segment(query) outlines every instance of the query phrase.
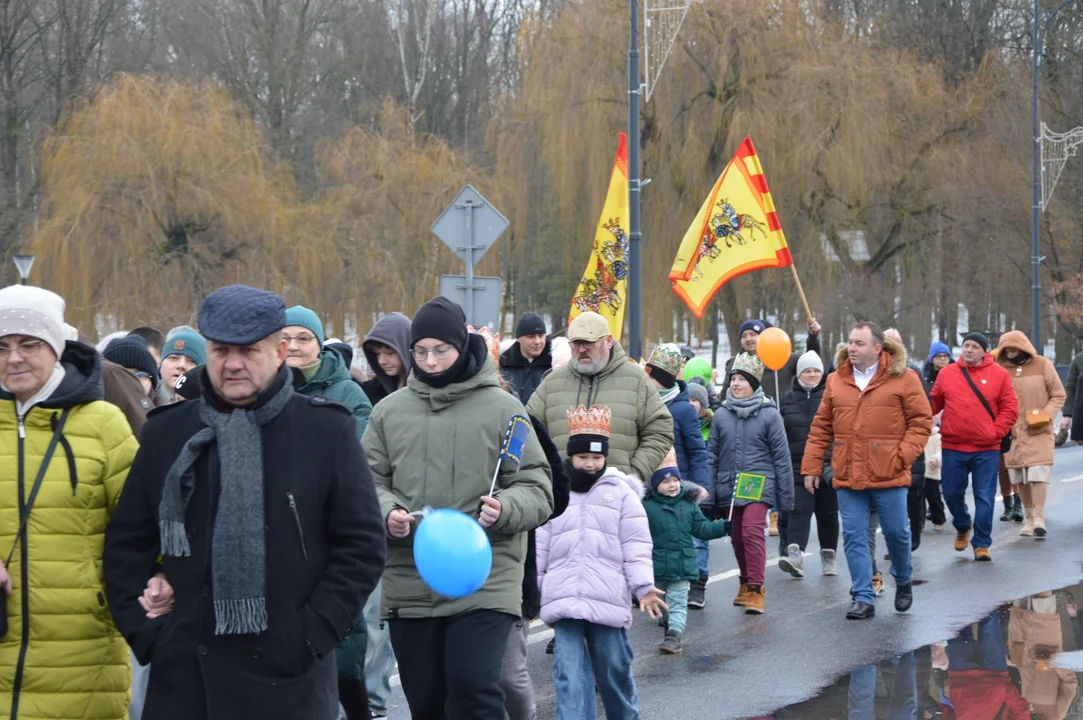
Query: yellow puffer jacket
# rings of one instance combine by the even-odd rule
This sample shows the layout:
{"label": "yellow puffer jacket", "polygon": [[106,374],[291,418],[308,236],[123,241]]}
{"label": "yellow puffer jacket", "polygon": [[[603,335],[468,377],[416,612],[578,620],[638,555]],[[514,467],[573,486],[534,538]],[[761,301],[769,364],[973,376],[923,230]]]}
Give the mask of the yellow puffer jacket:
{"label": "yellow puffer jacket", "polygon": [[69,342],[62,360],[67,374],[58,389],[44,402],[28,410],[21,434],[14,402],[9,394],[0,393],[0,561],[6,560],[13,547],[20,520],[20,495],[27,500],[53,434],[53,425],[65,408],[72,408],[30,513],[25,544],[20,540],[8,569],[15,589],[7,599],[8,632],[0,641],[0,715],[21,720],[90,718],[120,720],[127,718],[131,672],[127,644],[114,625],[105,599],[102,567],[104,535],[138,446],[120,409],[103,401],[98,358],[91,348]]}

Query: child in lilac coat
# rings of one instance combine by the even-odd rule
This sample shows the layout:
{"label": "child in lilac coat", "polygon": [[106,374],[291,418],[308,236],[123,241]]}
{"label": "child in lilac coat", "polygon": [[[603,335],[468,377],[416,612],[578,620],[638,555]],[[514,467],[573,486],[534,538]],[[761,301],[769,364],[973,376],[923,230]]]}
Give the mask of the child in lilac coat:
{"label": "child in lilac coat", "polygon": [[554,628],[556,638],[553,670],[557,701],[556,720],[592,720],[596,717],[595,682],[609,720],[636,720],[638,716],[637,694],[632,673],[632,650],[626,633],[632,622],[630,595],[638,599],[642,611],[657,619],[666,607],[654,585],[651,536],[638,481],[606,465],[611,415],[609,408],[581,407],[568,410],[569,422],[566,469],[570,479],[570,498],[567,510],[536,531],[538,582],[541,592],[541,619]]}

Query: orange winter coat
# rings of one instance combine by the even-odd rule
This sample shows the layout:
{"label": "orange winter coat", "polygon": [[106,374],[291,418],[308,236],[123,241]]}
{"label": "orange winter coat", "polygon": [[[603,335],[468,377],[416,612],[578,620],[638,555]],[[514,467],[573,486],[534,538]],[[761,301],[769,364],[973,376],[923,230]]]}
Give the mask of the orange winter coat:
{"label": "orange winter coat", "polygon": [[[1037,354],[1034,347],[1025,334],[1019,331],[1011,331],[1002,336],[999,343],[996,362],[1010,373],[1018,403],[1019,417],[1012,429],[1013,441],[1011,451],[1004,456],[1005,464],[1008,468],[1023,468],[1054,464],[1055,420],[1066,399],[1066,393],[1053,363],[1048,359]],[[1026,415],[1035,409],[1044,410],[1052,421],[1041,428],[1032,429],[1027,425]],[[1003,350],[1007,348],[1015,348],[1029,355],[1029,359],[1020,366],[1007,359]]]}
{"label": "orange winter coat", "polygon": [[832,468],[835,474],[832,486],[854,490],[871,490],[910,486],[912,464],[923,452],[932,427],[932,414],[920,377],[906,365],[906,350],[890,338],[885,340],[878,371],[864,391],[859,390],[853,376],[853,367],[844,349],[835,360],[838,371],[828,376],[824,396],[811,428],[802,463],[802,475],[821,475],[825,453],[833,442]]}

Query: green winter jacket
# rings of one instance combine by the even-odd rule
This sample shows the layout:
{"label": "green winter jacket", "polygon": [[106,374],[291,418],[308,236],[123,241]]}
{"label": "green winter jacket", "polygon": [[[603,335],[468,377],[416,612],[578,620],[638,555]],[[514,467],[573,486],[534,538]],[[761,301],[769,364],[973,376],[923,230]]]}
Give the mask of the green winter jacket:
{"label": "green winter jacket", "polygon": [[312,380],[305,382],[303,376],[298,372],[294,372],[294,390],[307,397],[322,396],[346,406],[355,416],[358,426],[358,436],[363,437],[373,406],[359,384],[354,381],[344,360],[339,353],[331,349],[324,349],[321,353],[321,365]]}
{"label": "green winter jacket", "polygon": [[[394,507],[418,512],[425,507],[457,509],[476,518],[481,497],[488,494],[509,419],[524,410],[518,398],[500,388],[496,367],[481,336],[470,334],[467,351],[473,354],[480,369],[473,377],[436,389],[411,374],[406,387],[382,400],[373,411],[363,442],[385,519]],[[502,504],[501,518],[487,531],[492,545],[492,569],[484,586],[472,595],[456,600],[434,594],[420,577],[413,560],[413,533],[403,540],[389,537],[387,566],[383,578],[383,617],[412,618],[446,617],[482,609],[501,611],[518,617],[522,610],[522,587],[528,532],[548,520],[553,511],[552,477],[549,463],[535,435],[529,434],[519,469],[504,461],[494,495]]]}
{"label": "green winter jacket", "polygon": [[650,478],[674,443],[673,418],[646,373],[637,365],[629,361],[626,353],[619,343],[615,343],[608,365],[597,376],[584,376],[575,371],[573,363],[554,371],[546,377],[526,405],[530,413],[544,421],[552,439],[561,454],[565,453],[569,436],[567,410],[581,405],[611,408],[612,419],[608,464],[624,473],[633,473],[645,481]]}
{"label": "green winter jacket", "polygon": [[686,495],[686,486],[682,485],[681,492],[675,496],[666,496],[652,490],[643,503],[647,515],[653,546],[654,581],[696,580],[699,576],[693,538],[707,541],[723,537],[726,533],[725,520],[708,521],[696,503]]}
{"label": "green winter jacket", "polygon": [[709,415],[706,417],[700,417],[700,426],[702,435],[705,443],[709,441],[710,435],[710,430],[714,415],[713,411],[708,410]]}
{"label": "green winter jacket", "polygon": [[[346,406],[354,415],[357,423],[359,439],[364,434],[372,409],[372,405],[362,389],[352,378],[342,356],[332,349],[324,349],[321,353],[321,364],[312,380],[305,382],[301,372],[293,372],[295,391],[308,397],[321,396]],[[336,660],[339,678],[362,680],[367,636],[364,618],[360,617],[355,623],[353,630],[336,648]]]}

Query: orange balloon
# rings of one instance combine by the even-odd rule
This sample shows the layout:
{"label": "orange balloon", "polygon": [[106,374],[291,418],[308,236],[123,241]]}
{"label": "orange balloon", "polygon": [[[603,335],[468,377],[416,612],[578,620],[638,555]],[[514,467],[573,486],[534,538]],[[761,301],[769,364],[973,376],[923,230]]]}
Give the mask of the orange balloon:
{"label": "orange balloon", "polygon": [[767,368],[774,371],[781,370],[789,362],[792,350],[792,342],[787,333],[779,328],[772,327],[766,329],[760,334],[757,345],[757,354]]}

